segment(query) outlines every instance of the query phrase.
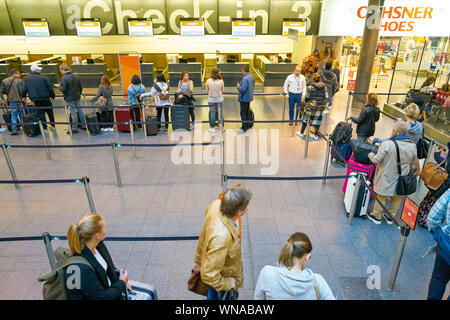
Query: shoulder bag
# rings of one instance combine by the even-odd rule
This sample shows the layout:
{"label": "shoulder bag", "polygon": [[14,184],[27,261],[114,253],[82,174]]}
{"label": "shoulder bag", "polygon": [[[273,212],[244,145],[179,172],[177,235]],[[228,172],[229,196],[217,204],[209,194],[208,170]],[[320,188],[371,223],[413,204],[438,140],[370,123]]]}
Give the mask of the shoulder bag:
{"label": "shoulder bag", "polygon": [[448,179],[448,175],[446,172],[446,168],[448,163],[446,163],[445,168],[441,167],[445,160],[439,164],[435,164],[431,162],[427,162],[420,173],[420,177],[428,188],[434,190],[438,190],[444,183]]}
{"label": "shoulder bag", "polygon": [[104,89],[102,85],[102,95],[96,100],[95,105],[99,107],[100,109],[100,111],[102,111],[101,108],[103,108],[107,106],[108,105],[108,101],[104,96]]}
{"label": "shoulder bag", "polygon": [[398,173],[399,175],[396,187],[396,193],[399,195],[409,195],[415,192],[417,188],[417,181],[416,176],[412,173],[411,169],[408,175],[404,176],[402,176],[401,171],[401,165],[400,158],[399,149],[397,141],[393,140],[394,143],[396,148]]}

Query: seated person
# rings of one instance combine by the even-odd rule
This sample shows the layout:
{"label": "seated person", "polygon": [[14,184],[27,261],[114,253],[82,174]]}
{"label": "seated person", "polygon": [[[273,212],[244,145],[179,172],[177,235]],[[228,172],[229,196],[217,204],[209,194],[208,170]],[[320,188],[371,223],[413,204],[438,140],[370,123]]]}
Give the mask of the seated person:
{"label": "seated person", "polygon": [[[103,242],[106,236],[106,224],[104,218],[98,214],[88,214],[81,218],[76,224],[72,224],[69,228],[67,236],[70,250],[73,256],[80,256],[86,259],[90,266],[80,263],[76,263],[67,267],[65,273],[66,292],[69,300],[118,300],[123,299],[122,293],[126,293],[127,288],[130,294],[128,299],[136,300],[140,299],[147,300],[150,296],[146,294],[142,294],[136,295],[128,282],[129,278],[127,271],[121,270],[118,275],[111,257],[104,243]],[[77,285],[77,281],[72,280],[75,272],[69,268],[73,266],[78,266],[81,278]]]}

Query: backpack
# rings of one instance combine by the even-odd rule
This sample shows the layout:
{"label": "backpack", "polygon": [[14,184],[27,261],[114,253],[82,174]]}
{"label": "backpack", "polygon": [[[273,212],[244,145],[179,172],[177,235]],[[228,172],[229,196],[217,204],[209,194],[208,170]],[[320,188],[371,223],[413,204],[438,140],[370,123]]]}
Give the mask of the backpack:
{"label": "backpack", "polygon": [[43,294],[44,300],[68,300],[66,290],[66,286],[64,282],[65,270],[69,265],[74,264],[81,264],[88,265],[91,269],[92,267],[89,262],[84,258],[80,256],[72,256],[70,250],[65,248],[57,248],[54,253],[56,260],[56,268],[51,272],[38,278],[38,282],[45,282],[43,288]]}
{"label": "backpack", "polygon": [[351,124],[344,122],[339,122],[336,126],[331,135],[330,138],[332,140],[333,144],[338,145],[344,144],[350,141],[352,134],[352,128]]}
{"label": "backpack", "polygon": [[104,89],[102,85],[102,95],[100,96],[99,97],[95,103],[96,106],[101,107],[106,107],[108,105],[108,101],[106,97],[104,95]]}
{"label": "backpack", "polygon": [[159,93],[160,93],[160,99],[163,101],[168,100],[170,99],[170,95],[168,91],[166,90],[162,91],[161,87],[156,83],[154,85],[155,90]]}

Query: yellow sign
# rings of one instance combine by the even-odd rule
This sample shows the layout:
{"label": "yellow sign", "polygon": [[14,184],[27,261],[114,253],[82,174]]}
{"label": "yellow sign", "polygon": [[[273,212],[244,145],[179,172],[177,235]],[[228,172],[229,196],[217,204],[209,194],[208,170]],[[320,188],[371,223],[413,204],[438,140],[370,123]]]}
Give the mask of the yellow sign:
{"label": "yellow sign", "polygon": [[45,22],[24,22],[25,27],[34,28],[45,28],[47,25],[47,23]]}

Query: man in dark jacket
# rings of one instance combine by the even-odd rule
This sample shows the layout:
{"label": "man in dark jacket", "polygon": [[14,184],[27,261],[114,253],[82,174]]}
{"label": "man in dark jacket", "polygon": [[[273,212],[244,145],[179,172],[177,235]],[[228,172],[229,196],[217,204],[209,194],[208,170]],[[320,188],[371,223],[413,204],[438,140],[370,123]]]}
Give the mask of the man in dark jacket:
{"label": "man in dark jacket", "polygon": [[81,81],[78,75],[71,73],[69,67],[65,64],[61,64],[60,69],[61,73],[64,75],[61,82],[61,85],[57,84],[56,87],[63,93],[65,102],[67,103],[67,107],[70,109],[72,118],[72,133],[77,133],[78,124],[78,117],[81,122],[81,128],[86,131],[86,123],[84,114],[82,109],[80,106],[80,102],[82,91],[82,86]]}
{"label": "man in dark jacket", "polygon": [[28,94],[30,99],[34,104],[37,108],[37,113],[39,117],[43,123],[44,132],[48,133],[47,127],[51,129],[51,130],[55,130],[54,126],[50,125],[47,126],[46,122],[45,113],[47,113],[50,122],[54,123],[55,121],[53,112],[53,108],[51,100],[55,100],[55,93],[53,88],[49,80],[46,76],[39,74],[42,70],[41,66],[35,65],[31,65],[31,74],[24,78],[24,84],[22,93],[23,101],[26,102],[26,95]]}
{"label": "man in dark jacket", "polygon": [[358,141],[362,143],[366,141],[370,137],[374,135],[375,131],[375,123],[379,120],[380,116],[380,111],[376,104],[378,104],[377,95],[374,93],[369,93],[367,97],[367,103],[365,107],[361,112],[357,118],[353,117],[347,118],[357,124],[357,128],[356,130]]}
{"label": "man in dark jacket", "polygon": [[325,70],[320,70],[319,73],[322,81],[326,87],[329,95],[329,102],[327,108],[330,109],[332,105],[333,101],[333,97],[338,88],[338,81],[336,75],[331,71],[332,63],[328,61],[325,65]]}
{"label": "man in dark jacket", "polygon": [[[242,77],[241,82],[237,82],[237,88],[239,92],[238,100],[240,103],[240,113],[242,121],[249,121],[253,120],[251,114],[252,112],[250,108],[250,102],[253,100],[255,84],[255,80],[253,76],[249,73],[249,65],[245,65],[242,69]],[[238,131],[238,133],[244,133],[254,125],[251,123],[242,123],[242,127]]]}
{"label": "man in dark jacket", "polygon": [[20,117],[20,122],[23,123],[23,118],[22,120],[23,113],[21,101],[21,97],[23,89],[23,82],[20,78],[20,71],[13,69],[11,72],[11,76],[7,78],[2,81],[2,94],[6,95],[8,104],[11,109],[11,121],[13,124],[11,128],[11,135],[18,135],[18,127],[17,125],[18,117]]}

